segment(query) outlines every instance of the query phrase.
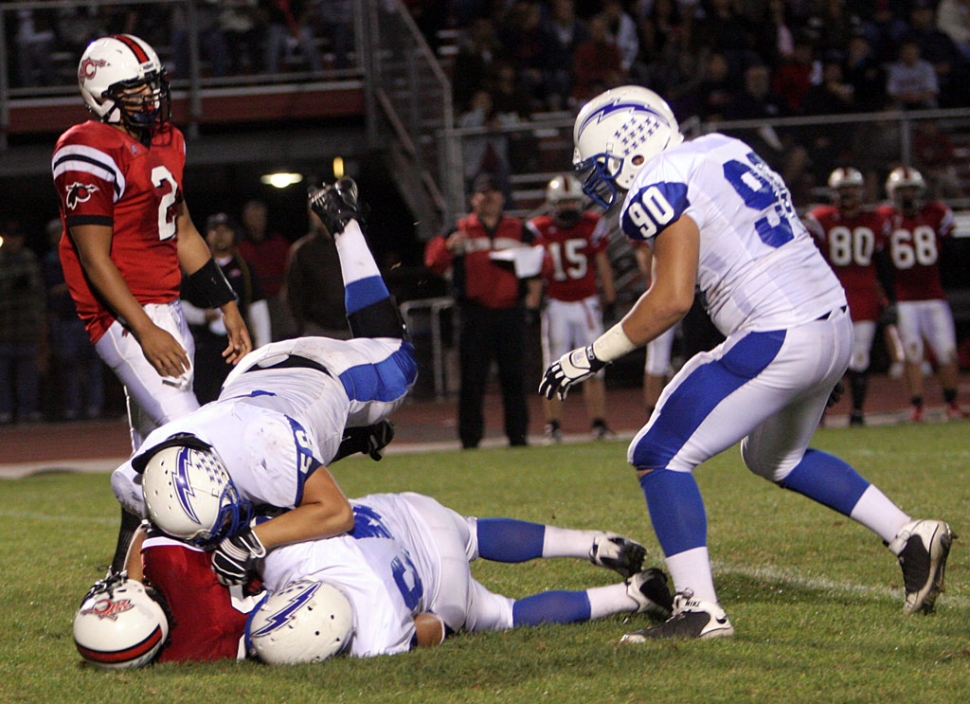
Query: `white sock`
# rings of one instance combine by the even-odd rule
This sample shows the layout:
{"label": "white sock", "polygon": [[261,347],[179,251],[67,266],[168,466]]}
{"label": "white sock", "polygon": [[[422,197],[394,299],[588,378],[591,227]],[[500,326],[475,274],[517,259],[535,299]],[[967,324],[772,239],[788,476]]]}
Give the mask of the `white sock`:
{"label": "white sock", "polygon": [[625,583],[621,583],[606,586],[591,588],[586,591],[590,606],[590,619],[596,619],[619,613],[634,612],[638,609],[639,605],[634,599],[627,594],[627,587]]}
{"label": "white sock", "polygon": [[693,598],[718,604],[711,571],[709,555],[707,547],[698,547],[666,558],[666,565],[672,579],[675,592],[679,593],[688,589],[692,591]]}
{"label": "white sock", "polygon": [[874,532],[888,543],[894,539],[902,526],[911,521],[911,517],[906,514],[891,501],[874,485],[870,485],[859,499],[853,508],[850,517]]}
{"label": "white sock", "polygon": [[345,287],[354,282],[371,277],[380,276],[380,271],[367,244],[359,225],[356,220],[350,220],[345,227],[343,233],[336,236],[335,242],[338,253]]}
{"label": "white sock", "polygon": [[588,559],[595,537],[605,534],[600,531],[590,531],[566,529],[547,525],[545,529],[542,553],[543,558],[569,557],[574,558]]}

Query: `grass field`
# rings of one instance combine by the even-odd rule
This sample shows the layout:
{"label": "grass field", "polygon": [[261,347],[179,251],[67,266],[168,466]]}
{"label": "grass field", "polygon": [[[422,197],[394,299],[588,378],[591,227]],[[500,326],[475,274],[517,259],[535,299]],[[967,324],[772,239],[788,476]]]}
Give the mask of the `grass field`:
{"label": "grass field", "polygon": [[[73,614],[88,585],[104,574],[114,544],[118,511],[105,475],[46,474],[19,480],[0,480],[0,571],[0,699],[1,703],[184,702],[213,704],[251,702],[543,702],[595,704],[599,702],[970,702],[970,562],[961,540],[955,544],[947,570],[947,592],[939,599],[935,616],[903,616],[901,571],[877,537],[849,520],[748,474],[735,448],[701,467],[696,474],[708,507],[710,545],[720,597],[737,631],[734,639],[618,646],[619,636],[647,624],[645,617],[613,618],[588,624],[458,636],[437,649],[368,660],[337,659],[321,665],[273,668],[247,663],[157,667],[110,674],[82,666],[71,636]],[[351,458],[335,466],[335,475],[349,495],[408,489],[430,494],[461,513],[483,516],[502,515],[571,527],[612,529],[643,541],[653,562],[662,561],[633,472],[625,464],[626,443],[591,444],[391,456],[379,463]],[[945,518],[959,535],[970,527],[970,423],[820,430],[813,445],[843,456],[913,516]],[[518,565],[474,564],[475,576],[493,590],[518,598],[543,589],[579,589],[612,581],[611,573],[577,561],[551,560]]]}

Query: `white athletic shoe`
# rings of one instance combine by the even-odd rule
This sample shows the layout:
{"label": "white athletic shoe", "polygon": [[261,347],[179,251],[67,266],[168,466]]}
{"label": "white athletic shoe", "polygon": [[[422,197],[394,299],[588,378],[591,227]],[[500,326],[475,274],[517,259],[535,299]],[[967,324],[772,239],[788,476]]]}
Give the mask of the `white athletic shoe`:
{"label": "white athletic shoe", "polygon": [[888,547],[897,557],[903,572],[905,591],[904,613],[929,613],[933,611],[936,599],[944,590],[945,565],[952,542],[956,537],[947,523],[937,520],[917,520],[906,524]]}
{"label": "white athletic shoe", "polygon": [[689,590],[676,595],[673,600],[673,614],[667,621],[658,626],[641,630],[624,635],[621,639],[620,643],[641,643],[650,640],[673,639],[698,639],[733,636],[734,630],[724,610],[718,604],[694,599],[692,594]]}
{"label": "white athletic shoe", "polygon": [[595,565],[612,569],[623,577],[628,578],[641,571],[643,562],[646,556],[646,549],[638,543],[632,540],[614,533],[605,533],[595,537],[589,555],[590,561]]}
{"label": "white athletic shoe", "polygon": [[637,613],[645,613],[659,620],[670,618],[673,606],[673,598],[668,587],[668,580],[666,574],[658,568],[651,568],[643,572],[638,573],[626,580],[627,594],[638,603]]}

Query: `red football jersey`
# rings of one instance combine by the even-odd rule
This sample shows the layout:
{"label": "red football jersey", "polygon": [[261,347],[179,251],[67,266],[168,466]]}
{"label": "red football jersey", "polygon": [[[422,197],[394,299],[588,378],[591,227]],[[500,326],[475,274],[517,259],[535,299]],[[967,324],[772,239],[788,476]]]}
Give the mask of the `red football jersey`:
{"label": "red football jersey", "polygon": [[884,250],[889,233],[890,222],[887,216],[876,210],[866,209],[853,218],[844,217],[836,207],[827,205],[814,208],[808,215],[809,225],[823,255],[840,281],[845,290],[852,321],[876,321],[880,313],[882,296],[873,259],[875,253]]}
{"label": "red football jersey", "polygon": [[534,244],[541,244],[546,250],[543,274],[547,295],[552,299],[568,302],[578,301],[597,294],[597,273],[595,265],[595,255],[605,250],[608,244],[606,233],[596,231],[601,216],[592,212],[584,212],[579,223],[571,229],[564,229],[558,226],[549,214],[530,219],[529,226],[535,233]]}
{"label": "red football jersey", "polygon": [[884,206],[879,210],[891,218],[891,232],[888,246],[894,269],[896,295],[898,301],[917,301],[945,299],[939,268],[939,259],[943,238],[948,237],[954,228],[954,217],[951,209],[940,201],[933,201],[925,204],[915,218],[908,218],[891,206]]}
{"label": "red football jersey", "polygon": [[183,197],[181,188],[185,159],[185,145],[182,133],[174,126],[165,124],[156,129],[150,149],[115,127],[95,121],[88,121],[68,129],[57,142],[52,160],[52,171],[65,230],[60,243],[60,257],[68,286],[92,340],[96,342],[114,321],[114,316],[89,287],[67,228],[75,225],[98,224],[113,227],[111,257],[135,298],[140,304],[167,303],[178,298],[181,276],[177,255],[176,217],[178,205]]}
{"label": "red football jersey", "polygon": [[209,661],[228,658],[236,660],[248,615],[235,606],[229,590],[220,584],[211,568],[211,554],[165,537],[150,537],[145,540],[141,552],[145,581],[161,592],[166,600],[171,616],[169,643],[161,652],[159,662]]}

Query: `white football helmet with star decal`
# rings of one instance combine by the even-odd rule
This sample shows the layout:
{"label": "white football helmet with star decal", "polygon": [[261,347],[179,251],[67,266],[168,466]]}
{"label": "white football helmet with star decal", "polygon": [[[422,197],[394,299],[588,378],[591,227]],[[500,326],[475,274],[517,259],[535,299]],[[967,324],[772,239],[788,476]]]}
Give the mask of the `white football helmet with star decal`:
{"label": "white football helmet with star decal", "polygon": [[290,664],[323,661],[348,649],[354,633],[354,613],[352,603],[341,590],[332,584],[305,579],[300,579],[275,592],[262,601],[247,624],[246,638],[247,650],[268,664]]}
{"label": "white football helmet with star decal", "polygon": [[676,118],[667,103],[655,92],[640,86],[622,86],[605,92],[586,103],[577,116],[574,126],[574,167],[578,172],[588,173],[583,188],[593,201],[605,209],[609,208],[616,199],[617,187],[626,190],[631,187],[636,175],[648,160],[683,141]]}

